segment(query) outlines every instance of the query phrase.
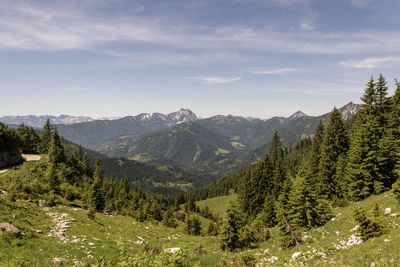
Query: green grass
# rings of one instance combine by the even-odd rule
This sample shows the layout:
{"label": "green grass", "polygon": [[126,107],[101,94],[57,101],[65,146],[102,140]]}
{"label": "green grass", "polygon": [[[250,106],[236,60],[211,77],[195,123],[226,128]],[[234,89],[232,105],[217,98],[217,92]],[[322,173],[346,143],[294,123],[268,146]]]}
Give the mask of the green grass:
{"label": "green grass", "polygon": [[[138,222],[127,216],[113,216],[97,213],[94,220],[88,220],[85,210],[71,206],[61,205],[48,209],[38,204],[42,201],[17,200],[11,201],[10,195],[0,195],[0,223],[11,223],[22,231],[20,238],[4,232],[0,234],[0,266],[52,266],[52,258],[65,258],[70,266],[76,260],[85,263],[94,263],[102,257],[121,260],[122,245],[123,243],[128,255],[137,255],[144,246],[136,243],[143,238],[149,247],[159,247],[161,251],[166,248],[176,247],[185,248],[189,257],[189,265],[216,266],[223,258],[228,262],[237,260],[246,252],[234,253],[227,253],[220,250],[218,238],[207,236],[189,236],[184,233],[184,223],[179,220],[177,229],[166,227],[160,223],[150,222]],[[287,249],[280,249],[277,229],[271,229],[271,240],[261,243],[259,247],[247,252],[254,257],[257,262],[277,257],[276,266],[288,264],[299,266],[303,262],[310,266],[369,266],[373,263],[377,266],[400,266],[400,216],[382,216],[382,223],[387,227],[384,235],[343,250],[336,249],[334,245],[356,233],[351,231],[356,225],[353,219],[352,205],[360,205],[370,215],[375,203],[379,204],[382,214],[385,208],[391,208],[393,214],[400,214],[400,209],[391,192],[379,194],[357,203],[350,203],[349,207],[333,209],[334,220],[319,228],[312,229],[304,233],[310,238],[298,247]],[[21,191],[36,187],[36,183],[29,183],[31,173],[41,173],[44,160],[34,163],[26,163],[21,167],[0,175],[0,190],[18,189],[21,185]],[[213,213],[222,216],[230,201],[237,199],[236,194],[195,202],[201,208],[208,206]],[[47,236],[56,223],[48,214],[50,212],[61,214],[65,213],[69,222],[65,232],[68,242],[64,243],[57,237]],[[192,252],[200,244],[206,249],[206,254],[196,255]],[[292,261],[292,254],[299,251],[305,254]],[[209,220],[200,217],[203,229],[208,226]],[[25,174],[26,183],[22,184],[17,178]],[[316,255],[314,251],[325,254]]]}
{"label": "green grass", "polygon": [[217,215],[222,217],[225,213],[225,210],[228,205],[231,201],[236,201],[237,199],[237,194],[233,194],[226,196],[222,196],[199,201],[195,202],[197,203],[195,204],[201,208],[205,208],[203,207],[208,206],[211,211],[214,215]]}

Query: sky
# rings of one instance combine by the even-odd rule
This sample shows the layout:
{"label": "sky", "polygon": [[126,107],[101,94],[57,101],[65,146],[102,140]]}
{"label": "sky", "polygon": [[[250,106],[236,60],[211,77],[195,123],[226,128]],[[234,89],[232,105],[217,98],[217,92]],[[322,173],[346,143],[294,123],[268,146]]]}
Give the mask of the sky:
{"label": "sky", "polygon": [[393,93],[395,78],[400,78],[400,0],[128,0],[0,0],[0,115],[52,114],[85,115],[95,117],[135,115],[144,112],[168,113],[187,107],[201,117],[223,114],[268,118],[274,116],[287,116],[299,110],[309,115],[319,115],[329,112],[334,106],[340,107],[351,101],[358,103],[368,80],[383,73]]}

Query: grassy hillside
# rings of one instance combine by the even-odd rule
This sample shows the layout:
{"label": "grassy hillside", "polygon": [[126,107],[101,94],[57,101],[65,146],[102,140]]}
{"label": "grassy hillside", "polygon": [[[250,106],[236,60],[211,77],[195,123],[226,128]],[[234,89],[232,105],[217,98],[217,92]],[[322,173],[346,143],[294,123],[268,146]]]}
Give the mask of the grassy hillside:
{"label": "grassy hillside", "polygon": [[231,201],[236,201],[237,199],[237,194],[230,194],[230,195],[211,198],[204,200],[196,201],[196,205],[200,207],[200,209],[202,209],[206,206],[208,206],[212,213],[221,217],[226,214],[225,213],[226,208]]}
{"label": "grassy hillside", "polygon": [[[67,265],[83,263],[99,263],[103,257],[105,266],[116,266],[118,262],[129,259],[136,262],[147,260],[147,266],[158,266],[157,261],[171,262],[182,256],[182,266],[216,266],[233,261],[239,263],[263,263],[267,266],[290,264],[297,266],[304,264],[311,266],[328,266],[333,264],[337,266],[369,266],[373,263],[377,266],[395,266],[400,264],[400,216],[400,209],[390,192],[376,195],[357,203],[351,203],[349,207],[334,209],[334,219],[324,226],[303,234],[307,237],[299,247],[288,249],[281,249],[277,240],[277,229],[271,229],[271,239],[263,243],[257,248],[244,252],[232,253],[222,252],[219,247],[218,238],[207,236],[191,236],[184,234],[184,225],[181,221],[176,229],[149,222],[142,223],[126,216],[107,215],[98,213],[93,221],[87,218],[86,211],[67,202],[63,205],[52,207],[45,207],[43,201],[14,199],[4,191],[0,191],[0,223],[8,223],[18,228],[19,234],[4,232],[0,234],[0,265],[23,266],[53,266],[55,261],[63,261]],[[370,213],[376,202],[379,204],[382,215],[382,221],[386,228],[386,232],[383,236],[346,248],[341,244],[357,233],[353,230],[356,225],[352,218],[352,205],[359,205]],[[197,202],[199,206],[207,205],[215,213],[222,212],[229,201],[236,199],[236,194]],[[7,173],[0,174],[0,190],[4,189]],[[166,253],[167,248],[181,248],[182,253]],[[391,208],[391,215],[384,216],[382,211],[387,208]],[[202,225],[205,229],[209,221],[202,217]],[[199,254],[199,244],[203,247],[204,253]],[[16,178],[19,170],[11,170]],[[292,260],[294,253],[299,256]],[[25,163],[31,165],[40,163]]]}

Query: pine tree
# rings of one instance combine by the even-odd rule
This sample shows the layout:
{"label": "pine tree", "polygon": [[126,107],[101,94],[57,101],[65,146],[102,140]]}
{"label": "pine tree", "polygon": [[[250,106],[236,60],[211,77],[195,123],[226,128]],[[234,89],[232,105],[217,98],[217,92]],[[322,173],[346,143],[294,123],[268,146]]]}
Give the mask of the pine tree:
{"label": "pine tree", "polygon": [[168,209],[164,214],[162,222],[165,226],[175,228],[179,225],[176,222],[175,218],[173,217],[173,213],[171,209]]}
{"label": "pine tree", "polygon": [[363,209],[358,207],[354,207],[353,212],[353,214],[354,220],[358,223],[359,227],[357,231],[358,231],[361,237],[364,241],[370,238],[375,237],[381,236],[383,232],[383,228],[379,221],[372,218],[368,217]]}
{"label": "pine tree", "polygon": [[16,132],[18,136],[20,141],[20,146],[23,154],[24,153],[32,154],[34,153],[38,153],[39,148],[40,138],[36,131],[31,127],[26,127],[23,123],[17,128]]}
{"label": "pine tree", "polygon": [[318,204],[317,199],[311,184],[312,175],[311,170],[307,162],[304,162],[299,171],[295,181],[292,188],[289,200],[289,204],[290,208],[288,214],[288,221],[293,225],[299,227],[311,227],[315,226],[320,225],[320,219],[317,208],[318,208]]}
{"label": "pine tree", "polygon": [[40,151],[43,153],[47,153],[49,148],[50,140],[51,142],[52,130],[52,126],[49,119],[47,119],[43,128],[41,132],[40,139]]}
{"label": "pine tree", "polygon": [[333,199],[341,196],[337,195],[340,191],[339,186],[340,182],[336,176],[337,164],[339,157],[347,152],[349,143],[347,132],[344,125],[341,114],[335,107],[329,117],[327,125],[325,129],[321,150],[321,155],[319,171],[319,182],[318,187],[320,196],[327,199]]}
{"label": "pine tree", "polygon": [[269,193],[273,195],[276,199],[277,198],[282,188],[284,182],[287,178],[288,173],[287,169],[287,165],[285,161],[284,154],[284,150],[283,150],[281,141],[277,131],[275,131],[269,148],[268,156],[270,159],[270,169],[266,169],[266,172],[272,172],[272,177],[271,179],[272,183],[270,186]]}
{"label": "pine tree", "polygon": [[55,194],[59,194],[60,190],[60,183],[57,172],[57,168],[55,163],[51,163],[49,168],[48,170],[47,179],[49,183],[50,188]]}
{"label": "pine tree", "polygon": [[396,88],[394,96],[392,98],[392,111],[390,115],[390,125],[391,133],[390,131],[391,138],[393,141],[394,149],[393,158],[395,162],[395,169],[394,171],[396,176],[395,176],[398,180],[400,177],[400,126],[399,128],[400,122],[400,82],[396,80],[396,82],[397,88]]}
{"label": "pine tree", "polygon": [[228,251],[234,251],[241,247],[240,240],[240,229],[244,226],[243,217],[242,213],[240,212],[235,203],[231,203],[229,207],[227,208],[225,217],[222,225],[220,234],[221,244],[221,249]]}
{"label": "pine tree", "polygon": [[281,246],[285,248],[301,245],[300,244],[301,241],[299,229],[288,220],[287,214],[284,207],[279,202],[278,206],[277,211],[278,209],[277,216],[278,224],[277,226],[279,230]]}
{"label": "pine tree", "polygon": [[363,103],[360,108],[353,136],[350,147],[346,178],[348,186],[348,197],[354,200],[360,200],[370,195],[381,185],[389,189],[394,180],[394,175],[393,171],[395,163],[391,151],[393,150],[392,139],[385,133],[388,126],[388,114],[390,107],[387,97],[387,91],[386,82],[381,74],[377,84],[375,84],[373,78],[370,79],[362,99]]}
{"label": "pine tree", "polygon": [[324,134],[324,127],[322,121],[320,121],[317,127],[315,134],[313,138],[311,151],[310,160],[310,166],[312,174],[315,180],[314,184],[316,184],[319,171],[320,160],[321,154],[321,148],[323,140]]}
{"label": "pine tree", "polygon": [[399,179],[392,185],[392,189],[395,196],[395,198],[397,201],[400,207],[400,179]]}
{"label": "pine tree", "polygon": [[103,188],[103,174],[100,162],[99,158],[98,160],[97,158],[94,169],[93,181],[90,192],[89,199],[90,204],[96,211],[101,212],[103,211],[105,206],[105,202]]}
{"label": "pine tree", "polygon": [[54,129],[54,130],[51,136],[50,145],[48,151],[49,158],[52,163],[58,164],[66,161],[65,149],[64,148],[63,142],[62,142],[58,133],[57,129]]}
{"label": "pine tree", "polygon": [[207,229],[207,234],[211,236],[215,236],[218,235],[218,227],[214,222],[210,221],[208,226]]}
{"label": "pine tree", "polygon": [[193,216],[189,215],[188,215],[185,220],[185,230],[187,234],[192,235],[200,235],[201,233],[201,224],[199,219],[198,216],[194,215]]}

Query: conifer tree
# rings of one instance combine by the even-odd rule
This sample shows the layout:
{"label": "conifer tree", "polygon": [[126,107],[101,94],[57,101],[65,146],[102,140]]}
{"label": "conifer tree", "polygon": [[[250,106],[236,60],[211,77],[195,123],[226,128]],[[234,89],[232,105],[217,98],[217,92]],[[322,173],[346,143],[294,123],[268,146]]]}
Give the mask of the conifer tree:
{"label": "conifer tree", "polygon": [[336,176],[337,164],[339,157],[347,152],[349,143],[347,132],[344,125],[341,114],[335,107],[330,115],[324,132],[324,136],[321,149],[321,156],[319,170],[319,182],[318,187],[320,196],[327,199],[333,199],[339,197],[338,193],[340,192],[339,187],[340,182]]}
{"label": "conifer tree", "polygon": [[90,204],[96,211],[101,212],[103,211],[105,206],[105,202],[103,188],[103,174],[100,162],[100,161],[97,157],[94,169],[93,179],[93,183],[92,183],[90,192],[89,199]]}
{"label": "conifer tree", "polygon": [[201,233],[201,224],[199,219],[198,216],[194,215],[193,216],[189,215],[188,215],[185,220],[185,230],[187,234],[192,235],[200,235]]}
{"label": "conifer tree", "polygon": [[288,214],[288,221],[293,225],[300,227],[310,227],[320,225],[320,220],[317,208],[318,208],[318,204],[317,199],[311,184],[312,174],[309,166],[306,160],[302,165],[295,180],[290,194],[289,203],[290,208]]}
{"label": "conifer tree", "polygon": [[[280,138],[277,131],[275,131],[269,148],[268,156],[270,160],[270,167],[265,170],[267,172],[271,172],[272,169],[272,175],[271,180],[272,182],[270,186],[269,193],[273,195],[276,199],[277,198],[282,188],[284,182],[287,178],[287,167],[284,156],[285,155]],[[268,167],[267,163],[265,166]]]}
{"label": "conifer tree", "polygon": [[47,119],[41,132],[40,139],[40,151],[43,153],[47,153],[51,139],[52,133],[52,126],[49,119]]}
{"label": "conifer tree", "polygon": [[310,160],[310,166],[312,174],[315,179],[315,183],[316,183],[318,174],[319,172],[320,159],[321,155],[321,146],[323,141],[324,131],[324,127],[322,121],[320,121],[317,127],[315,134],[313,138],[311,151]]}
{"label": "conifer tree", "polygon": [[173,213],[171,209],[168,209],[164,214],[163,219],[162,221],[164,225],[170,227],[175,228],[179,225],[176,222],[175,218],[173,217]]}
{"label": "conifer tree", "polygon": [[48,150],[49,158],[52,163],[58,164],[66,161],[66,158],[64,146],[58,134],[57,128],[56,130],[55,128],[51,136],[50,145]]}
{"label": "conifer tree", "polygon": [[357,231],[358,231],[361,237],[364,241],[372,237],[377,237],[383,234],[383,228],[379,221],[373,218],[368,217],[363,209],[358,207],[354,207],[353,212],[353,214],[354,220],[358,223],[359,227]]}
{"label": "conifer tree", "polygon": [[22,123],[17,129],[16,132],[18,136],[20,141],[20,145],[22,152],[23,153],[27,153],[31,154],[34,153],[38,153],[39,148],[40,138],[36,131],[31,127],[26,126]]}
{"label": "conifer tree", "polygon": [[48,170],[47,179],[49,183],[50,188],[55,194],[59,194],[60,188],[60,183],[57,172],[57,168],[55,163],[51,163],[49,168]]}
{"label": "conifer tree", "polygon": [[390,138],[385,136],[385,129],[388,125],[387,120],[387,113],[390,109],[387,98],[387,91],[386,82],[381,74],[377,84],[371,78],[361,99],[363,102],[360,108],[353,136],[350,147],[346,174],[348,193],[348,197],[354,200],[360,200],[370,195],[382,185],[389,189],[394,179],[394,163],[391,150],[393,149]]}
{"label": "conifer tree", "polygon": [[395,198],[397,201],[400,207],[400,179],[399,179],[392,185],[392,189],[395,196]]}
{"label": "conifer tree", "polygon": [[235,203],[231,203],[229,207],[227,208],[225,217],[222,225],[220,234],[221,244],[221,249],[228,251],[234,251],[241,247],[240,240],[240,230],[244,225],[243,216],[237,207]]}
{"label": "conifer tree", "polygon": [[278,203],[277,210],[277,218],[278,222],[277,226],[279,230],[281,246],[285,248],[300,245],[301,240],[300,236],[300,232],[296,225],[292,224],[288,219],[287,213],[285,210],[284,206],[280,203]]}

